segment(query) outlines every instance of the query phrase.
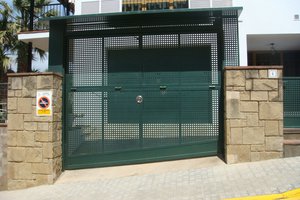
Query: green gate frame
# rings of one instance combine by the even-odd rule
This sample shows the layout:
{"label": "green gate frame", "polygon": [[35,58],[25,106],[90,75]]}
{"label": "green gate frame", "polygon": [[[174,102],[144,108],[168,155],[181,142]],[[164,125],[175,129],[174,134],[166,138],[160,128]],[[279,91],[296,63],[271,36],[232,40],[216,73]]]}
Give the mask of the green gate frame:
{"label": "green gate frame", "polygon": [[[63,130],[63,165],[64,169],[71,169],[89,167],[105,166],[156,161],[163,160],[169,160],[181,158],[194,157],[222,154],[224,150],[223,119],[223,99],[221,89],[223,84],[221,74],[224,66],[239,66],[238,31],[238,17],[242,9],[239,7],[232,7],[228,8],[194,9],[171,10],[123,13],[114,13],[90,15],[63,17],[56,17],[45,19],[50,21],[49,56],[49,71],[58,72],[64,75]],[[71,86],[74,78],[70,78],[71,70],[75,70],[77,74],[83,73],[78,69],[69,69],[69,60],[75,58],[70,58],[69,46],[74,44],[69,44],[73,41],[82,39],[81,43],[84,47],[85,39],[92,40],[92,38],[102,38],[104,39],[94,41],[103,49],[105,41],[104,38],[131,37],[135,37],[139,40],[138,45],[143,45],[140,38],[147,35],[151,36],[160,35],[178,35],[178,43],[179,47],[184,37],[192,36],[195,40],[206,40],[213,41],[216,45],[215,49],[210,51],[214,53],[212,62],[215,66],[216,73],[212,73],[212,79],[217,81],[212,83],[219,92],[218,108],[219,138],[216,142],[219,147],[218,152],[204,150],[211,148],[212,143],[190,145],[179,149],[175,146],[169,148],[162,152],[162,148],[142,151],[146,158],[136,157],[136,153],[131,151],[126,151],[127,160],[122,160],[123,154],[116,153],[113,160],[110,153],[103,155],[100,162],[97,154],[90,153],[89,155],[84,154],[77,157],[69,157],[68,154],[70,142],[66,135],[71,122],[68,122],[67,111],[67,107],[71,104],[67,101],[69,92],[77,90]],[[100,92],[99,87],[84,86],[80,89],[82,90]],[[101,51],[102,60],[98,62],[104,66],[104,50]],[[154,158],[150,155],[157,154],[162,155],[158,158]],[[73,131],[81,132],[75,126]],[[154,45],[163,45],[164,41],[161,44],[157,43]],[[73,142],[80,142],[78,138]],[[189,48],[194,46],[190,43]],[[195,42],[194,47],[198,45]],[[147,159],[147,155],[151,156]],[[201,34],[205,35],[200,37]]]}

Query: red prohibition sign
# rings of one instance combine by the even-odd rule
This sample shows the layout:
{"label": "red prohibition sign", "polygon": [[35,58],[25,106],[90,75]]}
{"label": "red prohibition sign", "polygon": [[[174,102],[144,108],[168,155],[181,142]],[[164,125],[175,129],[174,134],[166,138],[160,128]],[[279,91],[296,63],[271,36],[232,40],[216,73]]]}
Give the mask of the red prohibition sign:
{"label": "red prohibition sign", "polygon": [[50,101],[48,97],[44,96],[42,97],[40,97],[38,101],[38,104],[39,108],[43,109],[47,109],[49,107],[50,103]]}

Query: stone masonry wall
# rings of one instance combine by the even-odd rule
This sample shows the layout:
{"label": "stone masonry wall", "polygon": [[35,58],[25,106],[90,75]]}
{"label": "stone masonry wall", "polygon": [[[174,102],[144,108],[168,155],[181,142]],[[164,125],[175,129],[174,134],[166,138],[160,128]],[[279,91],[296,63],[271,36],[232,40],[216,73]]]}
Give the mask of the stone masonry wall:
{"label": "stone masonry wall", "polygon": [[7,125],[5,124],[0,124],[0,191],[3,190],[7,189],[7,143],[6,145],[7,137]]}
{"label": "stone masonry wall", "polygon": [[[225,89],[225,152],[226,162],[230,164],[234,163],[265,160],[275,158],[281,158],[283,155],[283,97],[282,74],[282,67],[276,66],[270,67],[229,67],[225,68],[225,81],[224,85]],[[277,72],[277,77],[271,76],[269,69]]]}
{"label": "stone masonry wall", "polygon": [[[62,132],[62,77],[54,73],[25,73],[21,74],[10,74],[8,80],[9,84],[8,93],[8,120],[7,157],[8,161],[7,180],[8,189],[19,189],[44,184],[52,184],[58,177],[62,170],[62,146],[61,142]],[[52,90],[53,113],[52,116],[36,116],[36,96],[37,90]]]}

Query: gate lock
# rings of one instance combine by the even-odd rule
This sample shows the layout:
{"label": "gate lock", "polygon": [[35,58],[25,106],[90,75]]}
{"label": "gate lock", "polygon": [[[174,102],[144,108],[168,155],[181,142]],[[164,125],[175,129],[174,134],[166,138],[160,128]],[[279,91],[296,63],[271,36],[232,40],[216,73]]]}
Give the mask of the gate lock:
{"label": "gate lock", "polygon": [[136,102],[139,104],[141,104],[143,101],[143,97],[140,95],[139,94],[136,98]]}

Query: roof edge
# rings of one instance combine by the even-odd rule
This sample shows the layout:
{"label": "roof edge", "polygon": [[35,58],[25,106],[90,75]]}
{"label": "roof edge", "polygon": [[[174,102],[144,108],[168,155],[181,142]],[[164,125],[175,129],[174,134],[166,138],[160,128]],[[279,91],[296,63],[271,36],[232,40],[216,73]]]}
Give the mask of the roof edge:
{"label": "roof edge", "polygon": [[51,21],[64,20],[80,18],[93,17],[99,17],[103,16],[104,17],[115,16],[119,16],[124,15],[122,16],[139,15],[155,14],[172,13],[182,13],[189,12],[187,13],[200,12],[210,12],[229,11],[238,11],[238,16],[240,15],[243,9],[243,7],[220,7],[216,8],[207,8],[193,9],[187,8],[189,9],[183,9],[163,10],[157,10],[141,11],[121,12],[105,13],[101,13],[85,15],[62,16],[60,17],[50,17],[38,19],[41,21]]}

